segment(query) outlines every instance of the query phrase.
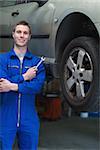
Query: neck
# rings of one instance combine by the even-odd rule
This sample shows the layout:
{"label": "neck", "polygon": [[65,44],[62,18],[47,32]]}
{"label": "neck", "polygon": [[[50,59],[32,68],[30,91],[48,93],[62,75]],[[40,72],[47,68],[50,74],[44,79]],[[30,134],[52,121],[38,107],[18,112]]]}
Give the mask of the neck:
{"label": "neck", "polygon": [[27,46],[22,47],[15,45],[14,44],[14,49],[15,53],[20,54],[22,53],[25,54],[27,50]]}

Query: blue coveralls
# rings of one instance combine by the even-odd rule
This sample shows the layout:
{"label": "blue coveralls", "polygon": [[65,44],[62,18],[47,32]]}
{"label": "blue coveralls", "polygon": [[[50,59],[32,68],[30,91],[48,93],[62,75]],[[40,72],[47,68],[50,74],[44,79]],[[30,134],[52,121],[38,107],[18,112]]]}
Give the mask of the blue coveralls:
{"label": "blue coveralls", "polygon": [[4,54],[0,54],[0,77],[7,79],[12,82],[18,84],[18,91],[16,92],[12,91],[8,92],[0,93],[0,145],[3,150],[11,150],[13,145],[16,134],[17,132],[18,136],[18,140],[19,148],[22,150],[36,150],[38,145],[39,127],[39,120],[35,106],[35,95],[40,92],[41,88],[43,85],[45,78],[45,69],[42,63],[38,69],[36,77],[34,78],[30,81],[24,81],[22,74],[26,72],[30,67],[35,66],[40,60],[41,59],[37,57],[32,54],[28,51],[26,53],[24,57],[23,62],[22,69],[21,67],[19,58],[16,55],[13,49],[11,51]]}

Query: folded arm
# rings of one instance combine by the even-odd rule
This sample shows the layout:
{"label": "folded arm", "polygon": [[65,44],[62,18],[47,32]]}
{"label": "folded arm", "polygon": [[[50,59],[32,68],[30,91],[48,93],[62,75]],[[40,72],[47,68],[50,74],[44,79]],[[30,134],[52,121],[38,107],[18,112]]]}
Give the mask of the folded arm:
{"label": "folded arm", "polygon": [[[45,71],[43,70],[38,74],[33,76],[35,77],[31,80],[28,80],[18,84],[17,83],[13,83],[6,79],[2,78],[0,80],[0,92],[5,92],[14,91],[18,91],[19,93],[26,94],[35,94],[39,93],[41,89],[45,79]],[[27,76],[26,74],[26,78],[28,78],[31,76]],[[29,72],[28,73],[29,75]]]}
{"label": "folded arm", "polygon": [[10,77],[8,76],[7,63],[3,63],[1,55],[0,56],[0,92],[16,91],[20,92],[21,93],[29,93],[27,94],[34,93],[38,93],[40,90],[44,82],[45,78],[45,70],[43,64],[40,65],[39,70],[38,70],[34,67],[29,68],[25,73],[21,75],[17,75]]}
{"label": "folded arm", "polygon": [[37,72],[36,76],[31,80],[23,82],[18,84],[18,90],[20,93],[29,94],[35,94],[39,93],[44,83],[45,79],[45,71],[43,67],[39,72]]}
{"label": "folded arm", "polygon": [[36,76],[37,69],[34,67],[29,68],[26,73],[19,75],[12,76],[8,76],[8,72],[7,61],[6,63],[7,59],[3,57],[5,56],[4,55],[0,55],[0,78],[3,78],[8,80],[13,83],[20,83],[27,80],[30,80]]}

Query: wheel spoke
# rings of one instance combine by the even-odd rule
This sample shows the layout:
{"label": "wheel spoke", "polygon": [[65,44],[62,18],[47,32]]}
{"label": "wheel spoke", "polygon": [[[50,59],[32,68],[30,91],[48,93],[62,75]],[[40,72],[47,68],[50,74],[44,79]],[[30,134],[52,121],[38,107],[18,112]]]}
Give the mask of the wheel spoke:
{"label": "wheel spoke", "polygon": [[77,97],[81,97],[81,91],[80,84],[78,82],[76,85],[76,93]]}
{"label": "wheel spoke", "polygon": [[68,68],[72,71],[75,67],[76,65],[72,59],[72,57],[70,56],[67,62],[67,64]]}
{"label": "wheel spoke", "polygon": [[78,65],[80,69],[82,66],[83,60],[85,53],[84,51],[80,50],[78,54],[77,63],[77,67]]}
{"label": "wheel spoke", "polygon": [[75,79],[73,79],[72,75],[67,81],[67,85],[69,89],[69,91],[75,82]]}
{"label": "wheel spoke", "polygon": [[83,75],[82,79],[86,81],[91,82],[93,77],[93,71],[91,70],[85,70],[83,71]]}
{"label": "wheel spoke", "polygon": [[78,98],[82,96],[83,97],[85,97],[84,86],[84,82],[79,82],[81,83],[77,83],[76,86],[76,93]]}
{"label": "wheel spoke", "polygon": [[84,86],[84,82],[81,81],[80,83],[81,93],[82,96],[85,97]]}

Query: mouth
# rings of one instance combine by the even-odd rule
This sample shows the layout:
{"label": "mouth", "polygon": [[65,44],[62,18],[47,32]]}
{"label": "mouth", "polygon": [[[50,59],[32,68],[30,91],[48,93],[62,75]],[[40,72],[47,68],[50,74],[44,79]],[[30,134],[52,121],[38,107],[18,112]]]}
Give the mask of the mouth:
{"label": "mouth", "polygon": [[26,40],[23,39],[19,39],[19,42],[24,42]]}
{"label": "mouth", "polygon": [[18,43],[25,43],[25,40],[18,40]]}

